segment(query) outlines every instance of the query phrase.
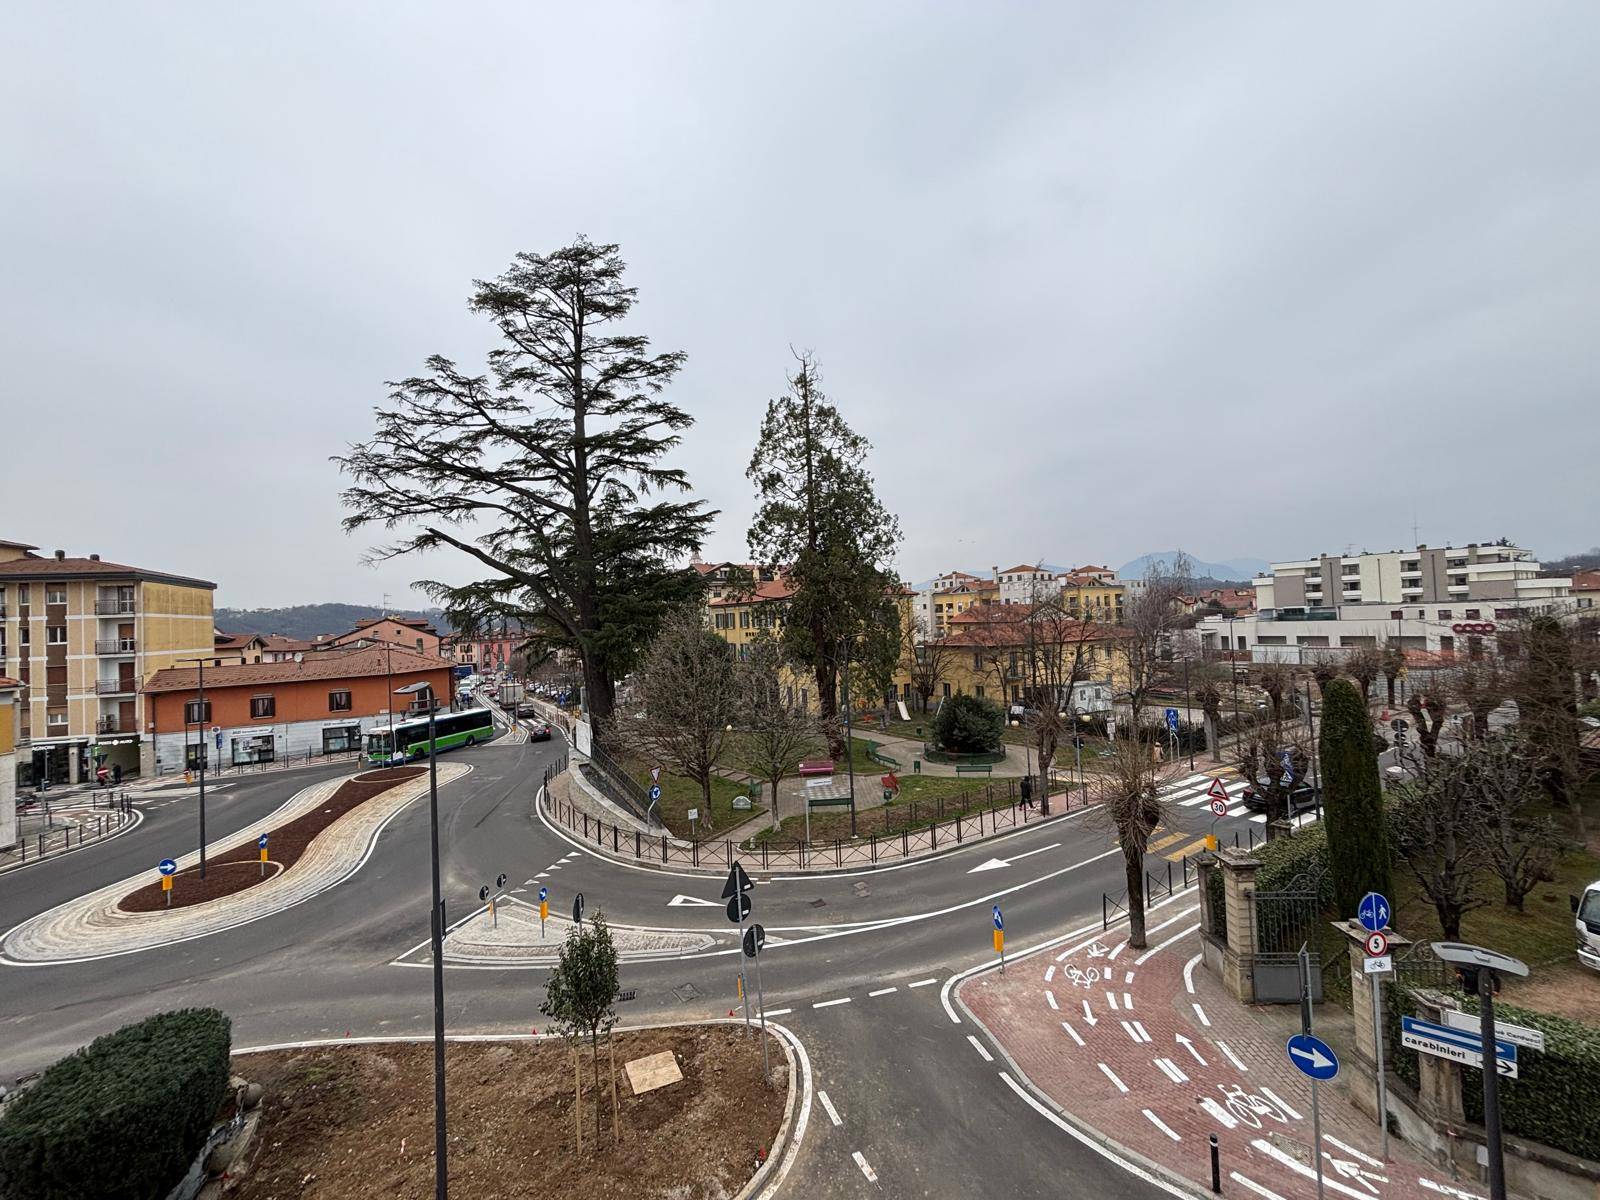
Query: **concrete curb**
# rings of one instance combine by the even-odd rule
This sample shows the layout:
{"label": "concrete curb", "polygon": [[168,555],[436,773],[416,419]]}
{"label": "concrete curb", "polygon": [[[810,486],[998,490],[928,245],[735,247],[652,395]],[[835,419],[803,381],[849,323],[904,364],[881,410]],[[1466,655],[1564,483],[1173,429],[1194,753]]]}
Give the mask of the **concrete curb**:
{"label": "concrete curb", "polygon": [[[796,1159],[808,1126],[812,1091],[809,1059],[798,1036],[785,1026],[769,1020],[767,1027],[783,1050],[789,1067],[785,1114],[764,1162],[732,1200],[751,1200],[764,1185],[761,1200],[775,1196]],[[289,1050],[400,1044],[431,1044],[432,1035],[414,1035],[316,1039],[275,1043],[231,1049],[230,1057]],[[446,1034],[445,1042],[476,1043],[561,1040],[560,1034],[509,1033]],[[652,1023],[615,1027],[616,1031],[628,1032],[716,1025],[742,1026],[741,1018],[713,1018],[697,1021]]]}
{"label": "concrete curb", "polygon": [[0,866],[0,877],[25,869],[45,864],[80,851],[104,844],[136,829],[143,823],[146,813],[135,807],[130,820],[113,832],[88,842],[81,842],[71,849],[47,854],[41,858],[37,857],[24,862],[20,861],[6,866]]}

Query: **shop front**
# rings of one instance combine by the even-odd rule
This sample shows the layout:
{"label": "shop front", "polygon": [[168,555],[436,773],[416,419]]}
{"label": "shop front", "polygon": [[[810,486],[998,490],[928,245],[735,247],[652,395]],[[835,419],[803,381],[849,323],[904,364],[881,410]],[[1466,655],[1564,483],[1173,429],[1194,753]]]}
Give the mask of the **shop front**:
{"label": "shop front", "polygon": [[231,764],[235,766],[249,765],[274,762],[276,758],[276,737],[272,732],[258,733],[253,732],[231,737]]}
{"label": "shop front", "polygon": [[324,724],[321,731],[321,752],[326,755],[361,750],[363,742],[362,726],[359,721],[343,721]]}

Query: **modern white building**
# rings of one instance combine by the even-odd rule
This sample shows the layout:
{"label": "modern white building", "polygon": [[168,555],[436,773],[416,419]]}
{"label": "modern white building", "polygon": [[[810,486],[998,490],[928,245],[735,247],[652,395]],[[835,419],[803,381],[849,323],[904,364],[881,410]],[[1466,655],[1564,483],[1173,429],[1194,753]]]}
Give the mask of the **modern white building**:
{"label": "modern white building", "polygon": [[1304,661],[1307,652],[1384,644],[1440,655],[1478,652],[1503,623],[1537,611],[1565,608],[1570,602],[1571,579],[1540,577],[1540,565],[1527,550],[1503,542],[1434,549],[1422,544],[1414,550],[1312,558],[1271,564],[1269,575],[1255,579],[1258,612],[1254,616],[1205,618],[1196,626],[1205,649],[1248,651],[1254,660]]}

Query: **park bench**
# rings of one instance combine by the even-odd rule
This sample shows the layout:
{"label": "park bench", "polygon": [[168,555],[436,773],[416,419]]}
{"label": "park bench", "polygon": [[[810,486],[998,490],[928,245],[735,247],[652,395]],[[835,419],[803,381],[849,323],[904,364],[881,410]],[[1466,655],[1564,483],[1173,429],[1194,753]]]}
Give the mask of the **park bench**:
{"label": "park bench", "polygon": [[804,778],[819,777],[831,777],[834,772],[834,764],[832,760],[809,760],[800,762],[797,769],[799,775]]}
{"label": "park bench", "polygon": [[992,764],[957,764],[955,769],[956,776],[981,774],[987,776],[992,776]]}

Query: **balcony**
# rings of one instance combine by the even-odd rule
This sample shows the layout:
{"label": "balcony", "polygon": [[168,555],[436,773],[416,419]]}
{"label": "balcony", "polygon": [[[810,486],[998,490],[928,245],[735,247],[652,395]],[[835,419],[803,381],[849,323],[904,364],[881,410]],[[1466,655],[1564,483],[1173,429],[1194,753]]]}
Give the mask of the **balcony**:
{"label": "balcony", "polygon": [[101,655],[131,655],[136,653],[136,638],[113,638],[111,639],[100,639],[96,641],[96,654]]}
{"label": "balcony", "polygon": [[95,614],[103,616],[132,615],[136,610],[136,602],[132,599],[98,599],[95,603]]}
{"label": "balcony", "polygon": [[131,720],[125,722],[114,716],[101,717],[96,721],[95,732],[99,734],[133,733],[137,731],[135,722]]}
{"label": "balcony", "polygon": [[137,691],[137,682],[132,679],[125,680],[117,679],[101,679],[96,681],[95,690],[97,695],[131,695]]}

